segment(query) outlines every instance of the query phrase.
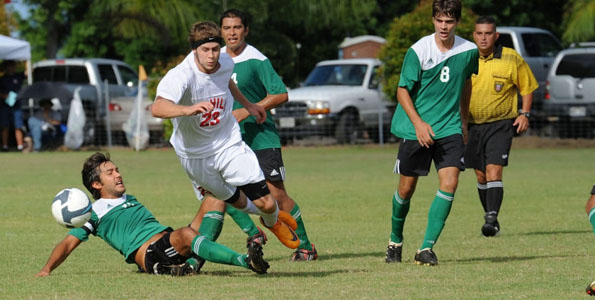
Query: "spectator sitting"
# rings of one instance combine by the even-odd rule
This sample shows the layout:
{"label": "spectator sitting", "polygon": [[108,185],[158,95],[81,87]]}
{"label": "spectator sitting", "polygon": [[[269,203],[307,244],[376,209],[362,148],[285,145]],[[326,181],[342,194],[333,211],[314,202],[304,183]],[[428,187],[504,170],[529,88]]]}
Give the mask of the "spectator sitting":
{"label": "spectator sitting", "polygon": [[62,117],[59,109],[53,109],[52,99],[43,99],[39,102],[41,110],[37,111],[34,116],[30,117],[28,120],[29,129],[33,139],[34,151],[36,152],[41,150],[44,145],[52,144],[58,141],[63,136],[63,132],[61,126],[61,121]]}

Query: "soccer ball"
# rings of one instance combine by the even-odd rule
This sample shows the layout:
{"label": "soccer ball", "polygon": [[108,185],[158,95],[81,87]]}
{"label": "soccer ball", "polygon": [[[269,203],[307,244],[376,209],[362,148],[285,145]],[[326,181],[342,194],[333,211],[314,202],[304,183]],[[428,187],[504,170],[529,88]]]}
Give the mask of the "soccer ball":
{"label": "soccer ball", "polygon": [[62,190],[54,197],[51,208],[52,214],[56,221],[60,224],[68,228],[82,227],[91,217],[92,209],[92,204],[86,193],[76,188],[68,188]]}

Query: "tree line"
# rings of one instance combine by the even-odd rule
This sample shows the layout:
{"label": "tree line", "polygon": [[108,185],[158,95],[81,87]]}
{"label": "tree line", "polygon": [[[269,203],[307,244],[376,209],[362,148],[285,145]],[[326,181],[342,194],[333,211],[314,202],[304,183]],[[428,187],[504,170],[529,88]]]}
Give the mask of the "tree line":
{"label": "tree line", "polygon": [[[247,40],[270,58],[274,66],[288,86],[294,87],[304,80],[317,61],[338,58],[338,46],[344,38],[367,34],[388,37],[389,31],[401,32],[399,46],[407,48],[418,39],[431,22],[416,15],[416,8],[431,5],[431,0],[412,1],[404,0],[289,0],[281,2],[268,0],[22,0],[29,8],[29,15],[26,19],[14,12],[0,14],[0,31],[11,27],[18,31],[20,37],[31,43],[33,61],[58,57],[99,57],[121,59],[134,66],[142,64],[150,71],[150,76],[157,75],[190,50],[187,40],[187,32],[193,22],[208,20],[218,23],[220,15],[225,9],[234,8],[248,12],[251,16],[250,31]],[[494,16],[500,25],[540,27],[551,31],[566,43],[594,39],[595,0],[548,0],[536,1],[514,0],[503,1],[481,0],[463,0],[466,22],[472,22],[471,16],[486,14]],[[461,26],[461,35],[468,34],[468,26]],[[384,75],[391,76],[391,70],[385,70]]]}

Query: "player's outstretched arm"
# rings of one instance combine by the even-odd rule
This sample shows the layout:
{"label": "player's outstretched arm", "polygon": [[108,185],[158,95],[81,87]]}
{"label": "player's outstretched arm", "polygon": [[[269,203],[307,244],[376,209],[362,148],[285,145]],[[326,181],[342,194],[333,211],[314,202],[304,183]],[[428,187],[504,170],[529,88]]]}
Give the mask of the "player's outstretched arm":
{"label": "player's outstretched arm", "polygon": [[[287,102],[288,98],[288,93],[283,93],[281,94],[266,94],[268,95],[256,104],[263,107],[267,111],[276,107],[283,103]],[[240,122],[247,118],[251,114],[244,108],[237,108],[232,113],[239,123]]]}
{"label": "player's outstretched arm", "polygon": [[72,252],[82,241],[74,236],[69,234],[54,248],[48,260],[44,266],[35,276],[38,277],[42,277],[49,276],[51,272],[59,266]]}
{"label": "player's outstretched arm", "polygon": [[266,119],[266,112],[265,108],[256,104],[251,103],[241,92],[234,82],[230,78],[229,84],[229,88],[231,93],[235,100],[239,102],[250,114],[256,117],[257,123],[263,123]]}
{"label": "player's outstretched arm", "polygon": [[402,87],[398,87],[397,92],[397,99],[399,103],[403,108],[406,113],[414,126],[416,132],[416,136],[420,145],[427,148],[434,143],[433,138],[432,138],[435,134],[432,129],[430,125],[423,121],[417,112],[415,108],[412,100],[407,89]]}
{"label": "player's outstretched arm", "polygon": [[197,103],[190,106],[180,105],[176,104],[171,100],[158,96],[151,107],[152,115],[159,118],[173,118],[181,116],[192,116],[211,111],[214,105],[207,101]]}

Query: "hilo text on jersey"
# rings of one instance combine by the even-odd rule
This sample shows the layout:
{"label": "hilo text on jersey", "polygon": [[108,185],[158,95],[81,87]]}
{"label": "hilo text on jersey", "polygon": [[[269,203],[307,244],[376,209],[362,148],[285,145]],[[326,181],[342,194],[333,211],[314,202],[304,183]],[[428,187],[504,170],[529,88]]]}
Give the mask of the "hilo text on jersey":
{"label": "hilo text on jersey", "polygon": [[214,97],[216,98],[212,98],[209,100],[212,105],[213,103],[214,109],[220,109],[224,110],[225,108],[225,101],[223,98],[219,97]]}

